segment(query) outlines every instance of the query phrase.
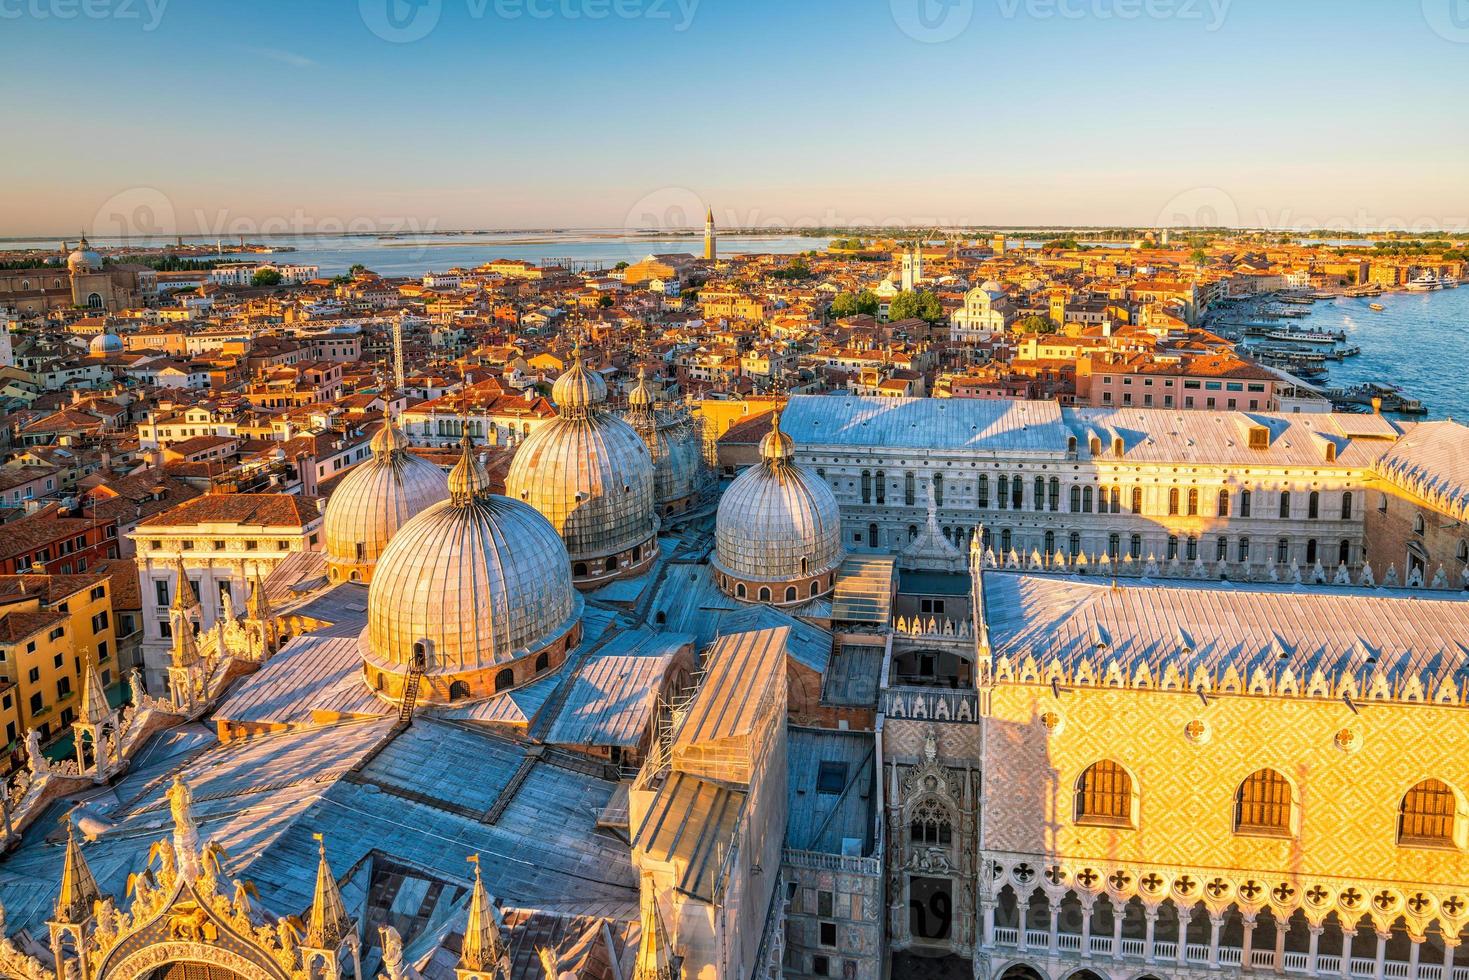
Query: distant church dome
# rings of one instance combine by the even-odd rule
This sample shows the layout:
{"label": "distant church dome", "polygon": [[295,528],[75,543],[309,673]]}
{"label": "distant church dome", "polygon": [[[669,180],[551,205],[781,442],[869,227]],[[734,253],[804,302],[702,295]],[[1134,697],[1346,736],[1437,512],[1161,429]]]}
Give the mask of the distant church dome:
{"label": "distant church dome", "polygon": [[109,330],[105,330],[91,340],[89,346],[90,353],[94,355],[107,355],[121,353],[124,349],[124,344],[120,337]]}
{"label": "distant church dome", "polygon": [[389,418],[371,440],[372,458],[349,470],[329,498],[323,522],[325,549],[333,581],[371,581],[375,564],[397,531],[412,517],[449,496],[447,478],[438,466],[411,453],[400,429]]}
{"label": "distant church dome", "polygon": [[525,683],[561,664],[580,637],[581,598],[573,588],[565,549],[551,524],[527,504],[488,493],[489,478],[466,436],[460,460],[448,480],[450,498],[432,506],[403,525],[379,557],[369,590],[368,625],[359,642],[369,685],[392,699],[400,699],[415,657],[422,655],[424,672],[418,695],[421,700],[440,703],[487,696]]}
{"label": "distant church dome", "polygon": [[640,367],[637,384],[629,394],[629,408],[625,417],[647,445],[654,469],[654,495],[657,513],[662,516],[676,515],[690,508],[695,501],[702,458],[699,437],[689,420],[658,411],[658,398],[647,383],[645,371]]}
{"label": "distant church dome", "polygon": [[68,269],[74,273],[85,273],[99,271],[103,265],[103,261],[100,255],[91,249],[87,240],[84,235],[79,242],[77,248],[68,255],[67,262]]}
{"label": "distant church dome", "polygon": [[658,520],[654,512],[654,472],[649,453],[641,437],[629,424],[601,407],[606,398],[606,382],[586,369],[579,352],[572,367],[552,386],[559,416],[532,431],[517,449],[506,478],[507,496],[531,505],[548,519],[562,537],[571,560],[573,578],[579,587],[592,587],[622,575],[640,574],[655,557]]}
{"label": "distant church dome", "polygon": [[722,589],[737,598],[783,604],[804,601],[832,590],[836,569],[845,558],[837,499],[825,482],[813,472],[795,462],[793,441],[779,429],[779,413],[773,417],[772,429],[760,443],[761,462],[740,474],[726,490],[719,504],[716,521],[716,556],[713,562]]}

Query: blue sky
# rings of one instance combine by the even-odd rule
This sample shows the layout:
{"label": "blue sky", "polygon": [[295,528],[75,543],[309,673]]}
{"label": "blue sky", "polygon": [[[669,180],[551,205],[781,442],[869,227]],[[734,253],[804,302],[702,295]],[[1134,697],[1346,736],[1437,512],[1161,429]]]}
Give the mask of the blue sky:
{"label": "blue sky", "polygon": [[100,224],[215,234],[270,227],[330,230],[335,225],[418,228],[658,225],[709,202],[723,225],[844,223],[1183,224],[1213,216],[1240,224],[1464,225],[1469,219],[1469,118],[1454,107],[1469,80],[1469,0],[600,0],[0,0],[0,118],[10,139],[0,201],[0,235],[55,233]]}

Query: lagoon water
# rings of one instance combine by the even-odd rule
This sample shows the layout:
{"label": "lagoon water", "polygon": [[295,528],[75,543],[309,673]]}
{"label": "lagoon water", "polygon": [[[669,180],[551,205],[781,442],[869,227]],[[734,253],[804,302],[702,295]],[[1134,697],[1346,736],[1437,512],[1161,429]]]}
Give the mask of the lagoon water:
{"label": "lagoon water", "polygon": [[[1348,344],[1361,346],[1362,354],[1339,363],[1329,363],[1329,380],[1317,384],[1346,388],[1370,381],[1397,384],[1406,395],[1420,399],[1428,410],[1428,418],[1452,417],[1469,422],[1469,285],[1437,292],[1391,294],[1376,298],[1342,298],[1314,303],[1310,316],[1291,321],[1290,326],[1316,330],[1344,330]],[[1369,306],[1373,301],[1385,307],[1382,312],[1372,311]]]}

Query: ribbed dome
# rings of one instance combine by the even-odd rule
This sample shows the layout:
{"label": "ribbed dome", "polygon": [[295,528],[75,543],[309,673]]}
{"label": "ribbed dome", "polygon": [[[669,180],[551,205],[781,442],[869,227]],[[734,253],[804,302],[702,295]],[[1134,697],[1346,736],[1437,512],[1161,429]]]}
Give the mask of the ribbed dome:
{"label": "ribbed dome", "polygon": [[561,414],[567,414],[568,410],[587,410],[606,401],[607,393],[606,383],[598,374],[587,370],[583,361],[579,344],[574,351],[574,361],[572,367],[562,374],[553,384],[552,397]]}
{"label": "ribbed dome", "polygon": [[68,269],[74,272],[92,272],[102,269],[103,261],[100,255],[91,249],[86,238],[82,237],[76,250],[72,251],[67,258]]}
{"label": "ribbed dome", "polygon": [[831,489],[813,472],[794,462],[792,440],[778,429],[778,414],[761,445],[762,462],[745,470],[731,483],[720,501],[716,521],[716,566],[728,575],[747,581],[783,582],[820,577],[834,570],[844,559],[838,503]]}
{"label": "ribbed dome", "polygon": [[119,353],[124,350],[124,343],[118,335],[110,332],[105,332],[93,338],[89,345],[89,349],[92,354],[108,354]]}
{"label": "ribbed dome", "polygon": [[[402,674],[412,662],[416,643],[427,642],[426,675],[463,675],[494,668],[539,651],[566,635],[578,622],[583,602],[572,586],[566,552],[552,525],[530,506],[480,490],[437,503],[405,524],[381,555],[369,591],[366,659],[372,664]],[[483,472],[475,461],[466,466]]]}
{"label": "ribbed dome", "polygon": [[380,428],[371,441],[373,457],[348,471],[329,498],[323,522],[325,549],[328,561],[343,579],[352,577],[371,578],[372,567],[397,532],[414,516],[449,496],[448,482],[440,467],[407,451],[407,441],[391,419]]}
{"label": "ribbed dome", "polygon": [[654,497],[659,513],[670,513],[679,508],[675,505],[688,502],[695,492],[701,460],[701,449],[697,434],[688,422],[657,411],[657,397],[647,382],[645,369],[639,368],[638,383],[629,394],[629,407],[624,416],[647,445],[654,469]]}
{"label": "ribbed dome", "polygon": [[629,394],[629,406],[636,408],[647,408],[652,406],[655,401],[654,395],[647,383],[645,369],[640,366],[637,375],[638,383]]}
{"label": "ribbed dome", "polygon": [[629,424],[613,414],[593,412],[577,416],[564,414],[532,431],[516,452],[506,478],[507,496],[531,504],[558,530],[573,561],[610,556],[642,544],[656,534],[658,524],[654,513],[653,466],[643,440]]}

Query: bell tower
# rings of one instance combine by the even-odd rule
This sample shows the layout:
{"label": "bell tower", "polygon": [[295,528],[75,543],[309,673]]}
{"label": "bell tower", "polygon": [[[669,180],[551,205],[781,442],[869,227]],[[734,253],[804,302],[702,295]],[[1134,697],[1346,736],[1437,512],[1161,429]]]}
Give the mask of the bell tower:
{"label": "bell tower", "polygon": [[716,260],[716,241],[714,219],[711,206],[706,213],[704,236],[704,260],[712,262]]}

